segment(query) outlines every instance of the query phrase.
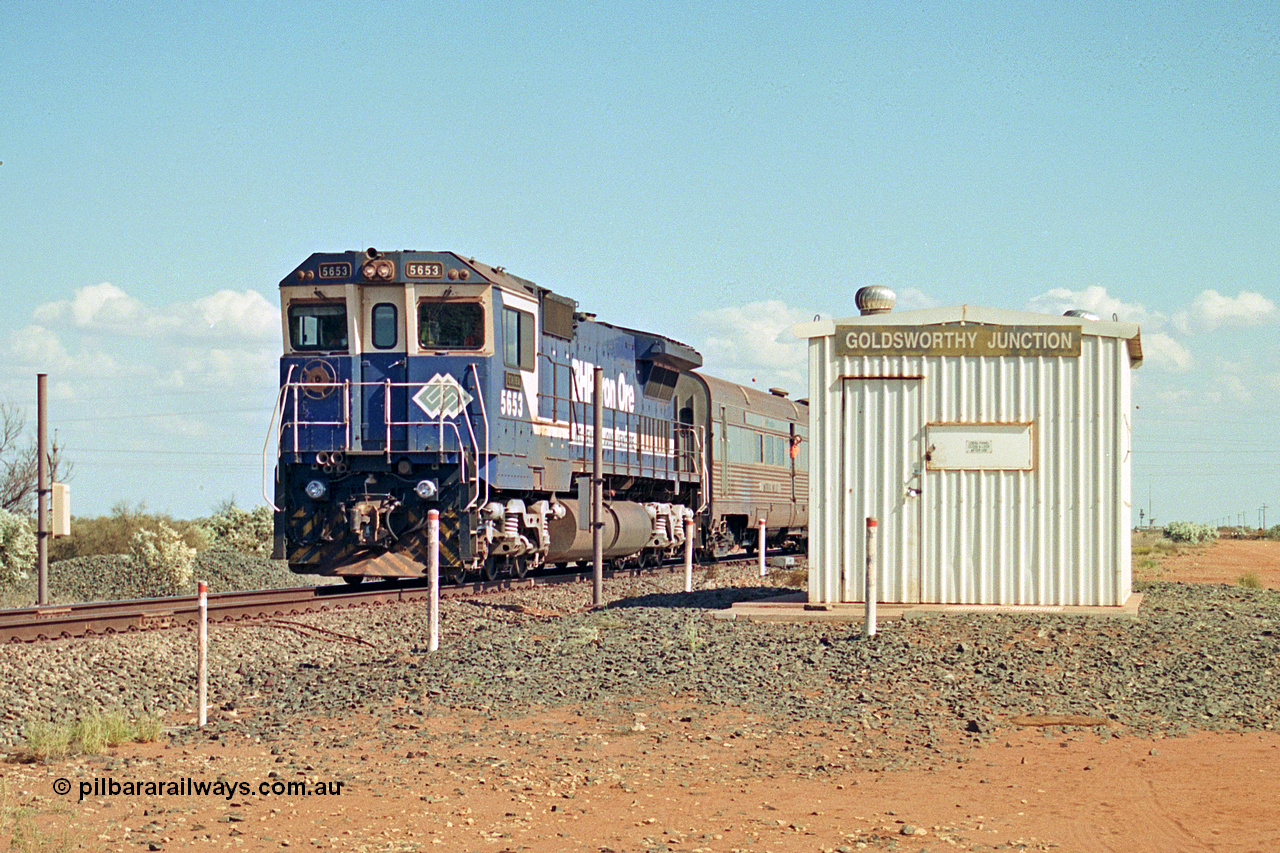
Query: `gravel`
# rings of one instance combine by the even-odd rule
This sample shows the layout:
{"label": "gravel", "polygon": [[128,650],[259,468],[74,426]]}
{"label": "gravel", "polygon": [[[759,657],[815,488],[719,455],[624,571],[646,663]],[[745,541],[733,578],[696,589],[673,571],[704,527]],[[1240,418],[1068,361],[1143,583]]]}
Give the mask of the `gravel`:
{"label": "gravel", "polygon": [[[440,652],[428,654],[426,605],[404,604],[211,627],[211,703],[215,725],[267,736],[284,736],[299,716],[344,715],[355,709],[383,711],[403,703],[412,713],[518,715],[551,706],[605,706],[642,711],[662,697],[751,710],[782,728],[807,719],[842,731],[867,744],[864,761],[888,768],[933,757],[947,743],[996,739],[1016,715],[1079,715],[1108,721],[1092,728],[1100,734],[1176,735],[1195,729],[1246,731],[1273,729],[1280,709],[1280,593],[1224,586],[1159,583],[1138,584],[1146,599],[1134,620],[1040,614],[951,614],[884,623],[875,638],[863,638],[858,623],[753,623],[710,619],[710,613],[734,601],[777,595],[780,591],[745,566],[697,574],[698,591],[684,594],[682,573],[606,581],[606,608],[589,609],[590,585],[571,584],[442,603]],[[88,708],[156,710],[192,718],[195,691],[194,632],[176,630],[8,647],[0,658],[0,748],[13,748],[28,720],[59,720]],[[188,725],[175,730],[177,739],[203,737]],[[236,718],[219,720],[217,709],[237,712]]]}

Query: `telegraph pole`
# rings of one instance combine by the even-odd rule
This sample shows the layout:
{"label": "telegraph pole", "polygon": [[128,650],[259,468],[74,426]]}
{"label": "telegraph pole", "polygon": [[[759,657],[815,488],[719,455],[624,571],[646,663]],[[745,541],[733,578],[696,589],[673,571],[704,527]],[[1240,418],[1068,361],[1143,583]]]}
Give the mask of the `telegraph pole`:
{"label": "telegraph pole", "polygon": [[47,451],[47,413],[46,409],[47,375],[40,372],[37,377],[38,382],[37,395],[37,594],[37,606],[48,606],[48,543],[50,534],[48,513],[49,481],[49,469]]}

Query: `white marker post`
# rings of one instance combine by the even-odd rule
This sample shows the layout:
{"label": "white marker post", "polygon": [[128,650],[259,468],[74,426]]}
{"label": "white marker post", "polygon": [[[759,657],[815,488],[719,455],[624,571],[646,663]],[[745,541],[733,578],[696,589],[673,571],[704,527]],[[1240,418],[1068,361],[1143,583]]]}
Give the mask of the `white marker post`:
{"label": "white marker post", "polygon": [[766,577],[767,573],[766,562],[766,521],[763,517],[758,520],[758,560],[760,577]]}
{"label": "white marker post", "polygon": [[692,564],[693,544],[695,525],[693,518],[689,518],[685,520],[685,548],[684,552],[685,572],[685,593],[692,593]]}
{"label": "white marker post", "polygon": [[207,615],[208,610],[207,597],[207,581],[198,581],[198,588],[198,691],[198,726],[202,728],[207,724],[207,652],[208,638]]}
{"label": "white marker post", "polygon": [[429,652],[436,652],[439,647],[439,621],[440,587],[439,558],[440,511],[432,508],[428,513],[428,552],[429,596]]}
{"label": "white marker post", "polygon": [[865,578],[865,637],[873,637],[876,633],[877,566],[876,554],[877,521],[874,517],[867,517],[866,522],[866,555]]}

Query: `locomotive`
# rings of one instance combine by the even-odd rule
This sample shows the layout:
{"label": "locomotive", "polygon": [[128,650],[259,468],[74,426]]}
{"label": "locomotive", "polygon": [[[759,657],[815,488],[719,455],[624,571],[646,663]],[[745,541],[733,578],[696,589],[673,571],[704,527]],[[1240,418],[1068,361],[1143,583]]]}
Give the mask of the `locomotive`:
{"label": "locomotive", "polygon": [[524,575],[533,568],[590,560],[593,544],[588,524],[596,369],[600,368],[604,506],[601,520],[604,558],[613,565],[650,564],[683,551],[686,519],[695,519],[696,550],[707,556],[755,546],[757,518],[766,520],[772,543],[802,540],[807,528],[808,403],[699,374],[703,359],[693,348],[663,336],[612,325],[578,309],[577,302],[505,271],[452,252],[381,251],[314,253],[280,282],[283,352],[268,449],[274,444],[274,554],[295,572],[360,579],[417,577],[426,573],[429,510],[440,511],[440,567],[447,581]]}

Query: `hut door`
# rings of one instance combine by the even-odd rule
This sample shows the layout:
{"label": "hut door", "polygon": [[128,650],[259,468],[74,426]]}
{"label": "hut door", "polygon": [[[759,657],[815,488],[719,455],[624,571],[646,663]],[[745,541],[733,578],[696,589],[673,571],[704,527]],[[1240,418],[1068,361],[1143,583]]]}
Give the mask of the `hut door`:
{"label": "hut door", "polygon": [[841,511],[842,601],[864,600],[866,555],[865,548],[866,517],[875,517],[878,523],[878,600],[885,602],[905,603],[920,602],[922,586],[920,535],[922,505],[919,499],[923,392],[920,378],[844,378],[839,482],[844,484]]}

